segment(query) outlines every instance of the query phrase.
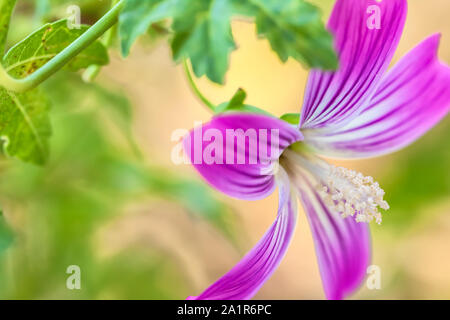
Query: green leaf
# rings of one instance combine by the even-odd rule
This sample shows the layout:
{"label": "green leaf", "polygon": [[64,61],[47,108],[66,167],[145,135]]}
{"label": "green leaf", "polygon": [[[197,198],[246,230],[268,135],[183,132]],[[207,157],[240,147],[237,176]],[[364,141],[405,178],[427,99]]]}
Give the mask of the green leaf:
{"label": "green leaf", "polygon": [[289,113],[281,116],[280,119],[285,121],[293,125],[298,125],[300,121],[300,114],[298,113]]}
{"label": "green leaf", "polygon": [[16,0],[1,0],[0,3],[0,54],[3,55],[7,37],[10,25],[11,16],[16,3]]}
{"label": "green leaf", "polygon": [[147,33],[151,25],[160,21],[171,17],[176,11],[176,2],[179,0],[148,0],[144,1],[140,0],[127,0],[119,18],[119,32],[121,44],[121,50],[124,57],[128,56],[132,45],[140,35]]}
{"label": "green leaf", "polygon": [[322,22],[319,10],[314,6],[302,0],[195,0],[127,0],[125,7],[121,14],[119,31],[123,55],[127,56],[131,46],[139,35],[145,34],[151,25],[166,19],[171,19],[174,34],[171,46],[175,60],[179,61],[184,58],[190,58],[195,76],[200,77],[205,75],[212,81],[222,84],[229,65],[229,55],[236,47],[232,34],[230,21],[234,15],[244,15],[255,19],[259,35],[268,39],[274,51],[278,54],[282,61],[286,61],[290,56],[310,67],[326,69],[336,69],[338,61],[333,48],[333,40],[331,34],[327,32]]}
{"label": "green leaf", "polygon": [[48,140],[51,134],[50,122],[48,116],[49,106],[46,100],[38,89],[20,94],[8,91],[0,87],[0,139],[3,152],[10,156],[16,157],[24,161],[42,165],[48,157],[49,152],[48,144]]}
{"label": "green leaf", "polygon": [[[3,152],[10,156],[16,157],[24,161],[39,164],[45,163],[49,153],[48,140],[51,134],[50,122],[48,117],[49,105],[38,89],[19,94],[0,88],[0,135]],[[37,70],[65,48],[87,30],[88,26],[83,26],[79,29],[68,29],[66,20],[61,20],[44,26],[10,49],[3,60],[3,66],[10,75],[17,78],[23,78]],[[103,65],[108,63],[108,55],[105,47],[98,40],[82,52],[68,64],[68,68],[73,71],[88,67],[93,64]]]}
{"label": "green leaf", "polygon": [[312,68],[318,68],[334,70],[338,67],[338,61],[337,56],[333,49],[333,39],[331,35],[325,28],[321,20],[320,12],[318,8],[311,4],[302,0],[231,0],[233,4],[234,13],[254,18],[257,28],[258,35],[267,38],[270,43],[272,48],[284,63],[290,57]]}
{"label": "green leaf", "polygon": [[174,59],[179,62],[184,58],[190,58],[193,70],[197,77],[205,75],[211,80],[217,83],[223,83],[225,75],[229,65],[229,53],[236,48],[232,35],[230,22],[232,10],[229,0],[150,0],[146,1],[136,0],[128,0],[120,17],[119,33],[121,38],[122,52],[124,56],[128,55],[131,46],[138,36],[144,34],[153,23],[169,18],[173,20],[172,27],[174,35],[171,45]]}
{"label": "green leaf", "polygon": [[[19,78],[23,78],[37,70],[69,45],[88,29],[88,26],[83,26],[79,29],[68,29],[66,20],[61,20],[56,22],[44,25],[43,27],[33,33],[9,50],[3,60],[3,64],[7,72],[14,77]],[[67,66],[72,72],[93,65],[106,65],[109,61],[108,54],[106,48],[97,40],[72,60]]]}
{"label": "green leaf", "polygon": [[179,61],[183,58],[190,58],[194,73],[198,77],[205,75],[214,82],[222,84],[224,81],[225,74],[229,66],[229,55],[236,47],[231,31],[231,26],[230,21],[232,12],[229,0],[205,0],[193,2],[189,0],[180,0],[178,10],[178,14],[173,24],[175,36],[172,42],[172,49],[175,61]]}

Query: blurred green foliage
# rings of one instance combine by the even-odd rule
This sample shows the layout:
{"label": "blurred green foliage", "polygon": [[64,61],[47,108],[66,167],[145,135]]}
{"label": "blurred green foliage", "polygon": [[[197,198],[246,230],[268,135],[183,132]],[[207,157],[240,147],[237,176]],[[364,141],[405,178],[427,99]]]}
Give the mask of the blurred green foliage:
{"label": "blurred green foliage", "polygon": [[[232,227],[228,208],[213,197],[209,189],[202,183],[183,178],[179,175],[150,164],[143,158],[132,139],[131,128],[132,113],[127,99],[121,95],[96,85],[83,83],[77,76],[64,73],[45,84],[44,89],[49,96],[53,106],[51,115],[55,133],[51,141],[51,157],[43,168],[11,159],[2,161],[0,173],[0,201],[8,202],[9,214],[14,219],[20,217],[24,220],[18,231],[17,240],[10,249],[10,254],[0,259],[0,298],[186,298],[181,295],[184,280],[179,270],[170,259],[150,247],[132,252],[126,250],[115,257],[104,260],[99,260],[91,239],[100,226],[120,215],[125,206],[150,197],[170,200],[178,203],[192,213],[192,217],[205,219],[232,237]],[[90,270],[83,276],[83,291],[72,291],[65,289],[66,267],[76,263],[83,270]],[[0,224],[0,239],[9,239],[4,230],[10,230]],[[122,138],[116,138],[115,133],[130,132]]]}
{"label": "blurred green foliage", "polygon": [[2,210],[0,208],[0,257],[1,257],[4,251],[12,244],[13,238],[13,233],[8,226],[5,221]]}
{"label": "blurred green foliage", "polygon": [[[100,228],[123,216],[128,205],[151,201],[170,201],[185,209],[191,219],[201,219],[210,223],[231,240],[235,235],[232,212],[226,205],[216,199],[211,190],[203,183],[185,178],[177,172],[172,172],[153,163],[140,152],[132,131],[133,112],[129,101],[117,88],[109,89],[96,84],[86,84],[76,75],[63,71],[46,82],[38,89],[47,95],[51,108],[48,113],[52,127],[48,160],[43,167],[25,163],[0,153],[0,204],[4,204],[5,216],[0,215],[0,298],[25,299],[55,298],[62,299],[147,299],[186,298],[184,270],[171,259],[167,253],[161,252],[149,245],[139,248],[127,248],[110,257],[100,257],[93,240]],[[67,1],[41,0],[37,1],[19,1],[7,45],[10,49],[27,34],[44,23],[66,17]],[[70,1],[70,5],[81,5],[83,22],[93,22],[109,8],[110,1]],[[71,291],[66,288],[66,268],[73,264],[80,266],[82,273],[82,290]]]}
{"label": "blurred green foliage", "polygon": [[385,216],[383,226],[395,228],[397,230],[402,230],[410,226],[421,218],[421,214],[426,208],[437,204],[441,201],[448,201],[450,194],[450,173],[449,169],[450,159],[450,121],[447,117],[436,127],[412,145],[401,151],[393,157],[392,170],[388,170],[385,176],[380,179],[380,183],[386,192],[386,198],[391,208]]}

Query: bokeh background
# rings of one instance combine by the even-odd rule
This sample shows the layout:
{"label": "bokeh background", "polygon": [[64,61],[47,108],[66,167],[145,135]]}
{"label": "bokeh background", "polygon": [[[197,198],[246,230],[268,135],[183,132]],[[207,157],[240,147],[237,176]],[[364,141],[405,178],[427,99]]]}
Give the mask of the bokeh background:
{"label": "bokeh background", "polygon": [[[192,128],[195,121],[207,121],[211,116],[191,92],[182,69],[172,61],[170,50],[163,36],[152,32],[135,46],[130,57],[125,60],[113,51],[110,65],[103,69],[96,83],[84,84],[78,75],[61,72],[44,85],[52,103],[53,136],[51,161],[43,168],[27,165],[11,159],[0,158],[0,200],[3,215],[0,225],[0,298],[17,299],[182,299],[199,293],[228,270],[256,243],[273,221],[277,207],[277,194],[261,201],[247,202],[231,199],[208,188],[189,165],[175,166],[171,160],[171,152],[176,143],[170,139],[174,130]],[[419,141],[400,152],[375,159],[333,162],[375,177],[386,191],[391,208],[384,216],[383,225],[373,225],[373,263],[381,268],[381,290],[369,290],[364,284],[352,299],[450,299],[450,121],[448,117]],[[228,100],[240,86],[248,92],[247,102],[278,115],[300,111],[308,71],[294,60],[282,65],[265,40],[256,39],[254,25],[238,20],[233,26],[233,34],[240,48],[231,55],[231,66],[225,87],[214,85],[202,78],[198,82],[204,94],[217,103]],[[293,243],[279,268],[257,295],[257,299],[320,299],[324,298],[311,235],[302,209]],[[443,33],[439,56],[444,62],[450,64],[450,2],[446,0],[410,0],[406,28],[393,63],[431,33]],[[10,41],[11,46],[46,20],[63,17],[69,4],[82,6],[83,22],[92,23],[106,10],[108,1],[30,1],[22,0],[13,19]],[[66,268],[70,265],[80,265],[82,290],[68,290]],[[314,0],[327,18],[334,0]]]}

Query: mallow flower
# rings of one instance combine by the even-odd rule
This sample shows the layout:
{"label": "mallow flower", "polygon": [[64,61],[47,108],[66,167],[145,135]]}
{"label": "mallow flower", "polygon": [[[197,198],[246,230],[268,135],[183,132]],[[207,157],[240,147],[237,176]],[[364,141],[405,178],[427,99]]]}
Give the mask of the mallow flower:
{"label": "mallow flower", "polygon": [[[237,112],[217,114],[210,122],[194,129],[184,140],[184,148],[192,164],[211,186],[232,197],[247,200],[258,200],[266,197],[279,187],[279,208],[275,221],[255,247],[232,269],[194,299],[251,299],[274,272],[285,254],[293,235],[296,224],[298,196],[306,213],[312,233],[325,294],[327,299],[343,299],[357,289],[364,279],[371,255],[371,245],[368,221],[381,222],[381,210],[390,208],[383,198],[384,192],[373,178],[351,170],[331,165],[318,156],[352,159],[379,156],[398,150],[412,143],[431,128],[448,113],[450,105],[450,68],[439,61],[437,54],[440,35],[432,35],[417,46],[399,61],[391,70],[387,70],[399,42],[406,18],[407,0],[337,0],[327,28],[335,35],[335,45],[340,61],[339,69],[335,72],[314,70],[309,75],[304,102],[298,124],[294,125],[280,119],[262,114]],[[370,28],[368,24],[368,6],[379,6],[381,22],[378,28]]]}

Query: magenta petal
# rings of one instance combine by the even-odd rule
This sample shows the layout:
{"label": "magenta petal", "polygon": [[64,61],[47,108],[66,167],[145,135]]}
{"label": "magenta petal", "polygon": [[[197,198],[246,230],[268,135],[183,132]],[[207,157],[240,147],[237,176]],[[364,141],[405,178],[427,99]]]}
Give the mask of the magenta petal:
{"label": "magenta petal", "polygon": [[448,114],[450,107],[450,68],[439,61],[437,54],[440,39],[440,35],[436,34],[428,38],[416,47],[404,57],[396,65],[385,77],[375,95],[359,116],[345,126],[334,132],[327,135],[306,137],[308,143],[314,146],[321,153],[330,156],[357,158],[382,155],[402,148],[418,139],[444,117]]}
{"label": "magenta petal", "polygon": [[296,223],[297,213],[297,206],[296,201],[291,192],[288,177],[282,168],[280,168],[280,179],[279,204],[278,215],[274,223],[259,242],[238,264],[200,295],[197,297],[190,297],[190,299],[205,300],[244,300],[252,298],[263,284],[267,281],[276,269],[284,256],[291,240]]}
{"label": "magenta petal", "polygon": [[[193,130],[184,140],[184,149],[193,165],[211,186],[230,196],[241,199],[250,200],[262,199],[271,194],[275,188],[274,177],[271,170],[283,150],[293,143],[303,139],[302,135],[297,128],[281,120],[269,116],[246,113],[235,113],[216,116],[208,123]],[[235,139],[230,135],[231,131],[235,134]]]}
{"label": "magenta petal", "polygon": [[[335,34],[335,46],[340,58],[340,64],[337,72],[327,72],[316,70],[311,72],[308,80],[300,124],[302,128],[307,129],[329,128],[347,123],[360,112],[360,108],[365,105],[375,92],[383,75],[387,69],[399,42],[405,21],[407,9],[407,0],[391,0],[379,2],[372,0],[338,0],[335,6],[329,22],[329,30]],[[376,7],[380,9],[380,22],[379,29],[368,27],[368,23],[375,13]]]}
{"label": "magenta petal", "polygon": [[362,283],[365,277],[370,261],[370,249],[371,247],[369,226],[365,223],[358,223],[351,217],[343,219],[339,214],[330,211],[305,176],[302,183],[298,186],[300,198],[302,202],[308,218],[312,232],[321,276],[325,293],[327,299],[336,300],[343,299],[355,291]]}

